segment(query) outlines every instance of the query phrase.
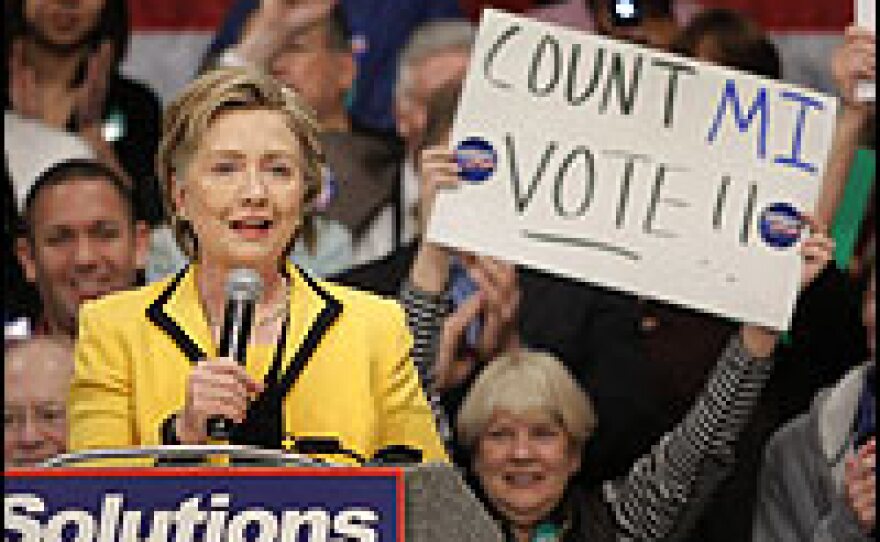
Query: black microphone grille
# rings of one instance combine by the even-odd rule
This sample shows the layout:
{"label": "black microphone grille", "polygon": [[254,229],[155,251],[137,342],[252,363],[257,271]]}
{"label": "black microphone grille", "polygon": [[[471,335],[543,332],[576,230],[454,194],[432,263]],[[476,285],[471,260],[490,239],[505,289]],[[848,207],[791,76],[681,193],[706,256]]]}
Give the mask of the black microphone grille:
{"label": "black microphone grille", "polygon": [[242,301],[257,301],[261,295],[263,286],[262,281],[259,275],[255,270],[247,268],[238,268],[230,271],[227,278],[226,289],[227,298]]}

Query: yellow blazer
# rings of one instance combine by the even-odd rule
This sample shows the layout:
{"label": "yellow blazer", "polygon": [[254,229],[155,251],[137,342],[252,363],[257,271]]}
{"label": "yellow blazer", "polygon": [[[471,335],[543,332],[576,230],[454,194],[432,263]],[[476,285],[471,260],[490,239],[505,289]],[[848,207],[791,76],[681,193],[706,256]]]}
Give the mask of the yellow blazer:
{"label": "yellow blazer", "polygon": [[[410,353],[412,342],[401,307],[395,302],[353,289],[314,280],[291,265],[286,271],[290,280],[290,320],[279,377],[297,372],[290,368],[299,364],[302,370],[289,388],[279,388],[275,438],[284,442],[305,437],[334,437],[344,447],[368,458],[388,445],[406,445],[423,451],[425,461],[448,461]],[[193,265],[171,278],[138,289],[117,293],[83,305],[75,351],[75,371],[70,394],[69,451],[163,444],[162,423],[184,406],[187,380],[193,365],[203,359],[216,357],[216,349],[197,291]],[[284,447],[280,441],[261,445]]]}

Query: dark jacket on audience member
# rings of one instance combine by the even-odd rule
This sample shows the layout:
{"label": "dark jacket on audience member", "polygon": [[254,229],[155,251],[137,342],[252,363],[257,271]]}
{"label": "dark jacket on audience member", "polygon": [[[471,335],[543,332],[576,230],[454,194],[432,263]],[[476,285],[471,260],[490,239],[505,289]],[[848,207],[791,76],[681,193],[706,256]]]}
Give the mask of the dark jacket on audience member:
{"label": "dark jacket on audience member", "polygon": [[3,318],[5,323],[21,317],[28,317],[33,318],[39,313],[40,303],[39,296],[35,288],[27,282],[22,268],[17,258],[16,249],[16,240],[22,229],[21,219],[18,211],[11,179],[4,160],[4,176],[2,189],[3,209],[2,249],[3,257]]}

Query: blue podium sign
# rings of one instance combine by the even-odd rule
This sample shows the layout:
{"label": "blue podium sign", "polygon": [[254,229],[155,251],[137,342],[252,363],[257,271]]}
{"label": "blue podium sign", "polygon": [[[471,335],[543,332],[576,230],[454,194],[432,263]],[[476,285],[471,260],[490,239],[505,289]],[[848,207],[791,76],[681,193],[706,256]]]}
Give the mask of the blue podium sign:
{"label": "blue podium sign", "polygon": [[403,474],[398,468],[218,468],[147,468],[143,469],[93,468],[16,470],[4,472],[4,540],[11,542],[141,542],[404,542]]}

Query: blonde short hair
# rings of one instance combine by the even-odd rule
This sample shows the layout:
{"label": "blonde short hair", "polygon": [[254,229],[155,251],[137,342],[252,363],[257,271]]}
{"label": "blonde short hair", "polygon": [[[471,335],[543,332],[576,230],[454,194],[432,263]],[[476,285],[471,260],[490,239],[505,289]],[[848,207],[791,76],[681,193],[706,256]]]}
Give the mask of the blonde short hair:
{"label": "blonde short hair", "polygon": [[[303,168],[305,188],[303,226],[300,232],[310,247],[314,245],[315,234],[313,216],[315,203],[321,192],[324,161],[318,138],[318,125],[313,112],[295,92],[285,87],[266,74],[247,68],[235,67],[210,70],[190,83],[184,90],[165,110],[162,125],[162,135],[157,157],[157,172],[162,189],[164,202],[171,216],[173,230],[179,246],[192,261],[197,258],[198,244],[192,225],[180,216],[174,201],[174,174],[182,172],[195,154],[211,123],[221,113],[233,110],[265,110],[276,111],[284,115],[291,130],[300,142],[303,158]],[[295,240],[291,239],[290,248]]]}
{"label": "blonde short hair", "polygon": [[597,420],[592,403],[584,391],[558,359],[552,355],[526,349],[521,349],[514,353],[503,355],[490,362],[477,379],[464,401],[457,418],[457,430],[462,443],[468,448],[472,449],[486,429],[495,413],[501,411],[519,415],[536,413],[549,415],[559,421],[576,446],[582,447],[593,433],[597,425]]}

